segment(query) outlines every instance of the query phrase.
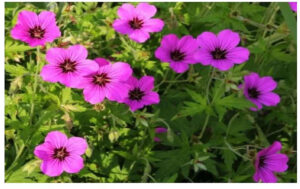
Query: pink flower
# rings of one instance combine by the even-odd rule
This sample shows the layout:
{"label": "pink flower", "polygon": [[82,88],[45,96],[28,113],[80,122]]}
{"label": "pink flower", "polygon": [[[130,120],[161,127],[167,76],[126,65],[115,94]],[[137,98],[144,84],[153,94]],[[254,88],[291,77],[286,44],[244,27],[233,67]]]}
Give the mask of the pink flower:
{"label": "pink flower", "polygon": [[155,129],[155,133],[164,133],[168,131],[168,129],[163,127],[156,127]]}
{"label": "pink flower", "polygon": [[88,52],[84,46],[80,45],[75,45],[68,48],[69,49],[57,48],[52,48],[47,51],[46,56],[46,60],[50,63],[43,67],[40,74],[43,80],[50,82],[59,82],[64,85],[68,87],[77,88],[81,88],[77,85],[79,84],[81,75],[86,72],[98,68],[98,65],[94,61],[86,59],[88,54]]}
{"label": "pink flower", "polygon": [[156,12],[156,7],[147,3],[139,3],[136,8],[133,5],[126,3],[119,8],[117,13],[120,19],[116,19],[113,24],[113,28],[117,31],[122,34],[126,34],[130,37],[129,38],[139,43],[143,43],[144,42],[150,38],[149,32],[157,32],[161,31],[164,25],[164,22],[160,19],[152,19]]}
{"label": "pink flower", "polygon": [[248,49],[241,47],[237,47],[240,41],[239,34],[228,29],[225,29],[217,35],[213,33],[209,32],[204,32],[197,37],[197,41],[200,49],[195,55],[195,57],[198,61],[204,65],[210,65],[222,71],[227,71],[236,64],[240,64],[243,63],[249,59],[249,55],[250,53]]}
{"label": "pink flower", "polygon": [[123,99],[123,102],[129,106],[130,106],[131,111],[135,111],[135,110],[143,108],[146,105],[156,104],[160,101],[158,93],[152,91],[154,87],[154,78],[150,76],[144,76],[139,80],[138,80],[134,77],[130,77],[127,82],[130,86],[129,90],[127,94],[127,97]]}
{"label": "pink flower", "polygon": [[[156,135],[157,134],[165,133],[169,130],[167,128],[161,127],[156,127],[155,130]],[[158,137],[154,137],[154,141],[157,142],[161,142],[161,139]]]}
{"label": "pink flower", "polygon": [[61,32],[56,24],[55,15],[53,12],[47,11],[42,11],[38,16],[36,13],[29,11],[24,10],[19,13],[17,23],[13,29],[11,30],[11,34],[12,38],[28,43],[31,47],[39,46],[44,46],[46,42],[52,42],[57,38],[61,36]]}
{"label": "pink flower", "polygon": [[84,99],[88,102],[92,104],[96,104],[102,102],[105,97],[112,101],[116,101],[120,102],[121,100],[125,98],[128,92],[129,85],[125,83],[132,74],[132,70],[129,64],[121,62],[117,62],[113,64],[109,63],[103,58],[96,58],[95,60],[99,65],[95,68],[88,70],[84,73],[82,78],[81,78],[79,83],[79,87],[83,88]]}
{"label": "pink flower", "polygon": [[271,106],[275,106],[280,102],[280,98],[278,94],[271,92],[277,87],[277,83],[273,80],[273,78],[269,76],[260,78],[258,74],[256,73],[251,73],[251,74],[244,76],[244,84],[239,86],[239,87],[243,89],[245,97],[257,106],[257,108],[253,107],[249,110],[256,111],[262,109],[262,105]]}
{"label": "pink flower", "polygon": [[289,2],[289,4],[291,8],[294,12],[297,12],[297,2]]}
{"label": "pink flower", "polygon": [[276,141],[270,146],[262,150],[257,153],[255,163],[255,167],[256,171],[253,177],[253,178],[255,182],[259,182],[260,180],[265,183],[273,183],[277,182],[277,179],[273,172],[283,172],[287,170],[288,168],[287,161],[288,163],[288,157],[284,154],[276,153],[280,151],[282,147],[280,142]]}
{"label": "pink flower", "polygon": [[194,55],[198,49],[197,41],[190,35],[188,35],[184,36],[180,39],[179,40],[175,34],[168,34],[163,37],[161,41],[161,45],[155,52],[155,56],[163,62],[169,62],[171,67],[174,71],[178,73],[182,73],[188,70],[189,68],[189,64],[193,64],[197,63],[197,61],[194,57]]}
{"label": "pink flower", "polygon": [[41,166],[40,167],[42,172],[47,175],[53,177],[61,175],[64,170],[68,173],[78,173],[84,166],[84,161],[81,155],[84,154],[88,146],[88,145],[85,139],[80,137],[72,137],[68,139],[66,135],[58,131],[53,131],[48,133],[43,144],[36,146],[34,152],[35,156],[42,160]]}

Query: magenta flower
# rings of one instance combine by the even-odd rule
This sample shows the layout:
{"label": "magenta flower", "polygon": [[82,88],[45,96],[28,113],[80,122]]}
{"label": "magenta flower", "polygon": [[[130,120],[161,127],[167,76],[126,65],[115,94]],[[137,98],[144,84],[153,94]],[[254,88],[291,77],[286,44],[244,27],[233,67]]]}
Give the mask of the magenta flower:
{"label": "magenta flower", "polygon": [[19,13],[17,23],[11,31],[11,34],[12,38],[28,43],[31,47],[39,46],[44,46],[46,42],[52,42],[57,38],[61,36],[61,32],[56,24],[55,14],[53,12],[47,11],[42,11],[38,16],[36,13],[29,11],[24,10]]}
{"label": "magenta flower", "polygon": [[189,68],[189,64],[193,64],[197,63],[197,60],[195,60],[194,55],[198,48],[197,42],[192,36],[188,35],[185,36],[180,39],[179,40],[175,34],[168,34],[163,37],[161,41],[161,45],[155,52],[155,56],[163,62],[169,62],[171,67],[174,71],[178,73],[182,73],[188,70]]}
{"label": "magenta flower", "polygon": [[132,70],[129,64],[121,62],[117,62],[113,64],[109,63],[103,58],[97,58],[94,60],[98,63],[98,67],[86,71],[83,76],[80,80],[79,85],[80,88],[83,88],[84,99],[88,102],[92,104],[96,104],[102,102],[105,97],[112,101],[117,101],[119,102],[125,98],[128,92],[129,86],[126,82],[131,75],[132,74]]}
{"label": "magenta flower", "polygon": [[163,127],[158,127],[156,128],[155,129],[155,133],[164,133],[168,131],[169,130]]}
{"label": "magenta flower", "polygon": [[277,87],[277,83],[273,80],[273,78],[269,76],[260,78],[258,74],[256,73],[252,73],[244,77],[244,84],[239,86],[239,87],[243,89],[245,97],[257,106],[256,108],[254,107],[250,108],[250,110],[255,111],[262,109],[262,105],[269,106],[275,106],[280,102],[280,98],[278,94],[271,92]]}
{"label": "magenta flower", "polygon": [[197,42],[200,48],[200,50],[195,54],[195,58],[204,65],[210,65],[222,71],[228,70],[236,64],[240,64],[248,60],[250,53],[248,49],[241,47],[237,47],[240,41],[239,34],[228,29],[224,29],[217,35],[210,32],[204,32],[197,37]]}
{"label": "magenta flower", "polygon": [[[161,127],[156,127],[155,130],[156,135],[157,134],[165,133],[169,130],[167,128]],[[154,140],[156,142],[161,142],[161,139],[158,137],[154,137],[153,141]]]}
{"label": "magenta flower", "polygon": [[283,172],[287,170],[288,168],[288,164],[287,166],[288,159],[287,155],[278,153],[281,150],[282,146],[280,142],[276,141],[270,146],[262,150],[257,153],[255,163],[255,167],[256,171],[253,177],[254,181],[257,182],[261,181],[265,183],[273,183],[277,182],[277,179],[273,172]]}
{"label": "magenta flower", "polygon": [[297,2],[289,2],[290,8],[295,12],[297,12]]}
{"label": "magenta flower", "polygon": [[48,133],[43,144],[36,146],[34,152],[35,156],[42,160],[41,166],[40,167],[42,172],[47,175],[53,177],[61,175],[64,170],[68,173],[78,173],[84,166],[84,161],[81,155],[84,154],[88,146],[87,142],[84,138],[76,137],[72,137],[68,139],[66,135],[58,131],[53,131]]}
{"label": "magenta flower", "polygon": [[154,5],[150,5],[147,3],[139,3],[136,8],[133,5],[126,3],[119,8],[117,13],[120,19],[116,19],[113,24],[113,28],[117,31],[122,34],[126,34],[130,37],[129,38],[139,43],[143,43],[144,42],[150,38],[149,32],[157,32],[161,31],[164,25],[164,22],[160,19],[152,19],[156,12],[156,8]]}
{"label": "magenta flower", "polygon": [[91,70],[97,69],[98,65],[94,61],[86,59],[88,54],[88,52],[84,46],[80,45],[75,45],[68,48],[69,49],[57,48],[52,48],[47,51],[46,56],[46,60],[50,63],[43,67],[40,74],[43,80],[50,82],[59,82],[64,85],[68,87],[76,88],[80,88],[78,85],[80,81],[80,76],[84,73]]}
{"label": "magenta flower", "polygon": [[130,86],[129,90],[127,94],[127,97],[123,99],[123,102],[129,106],[130,106],[131,111],[135,111],[135,110],[143,108],[146,105],[156,104],[160,102],[159,96],[157,92],[153,92],[152,90],[154,87],[154,78],[150,76],[144,76],[139,80],[138,80],[134,77],[130,77],[127,82]]}

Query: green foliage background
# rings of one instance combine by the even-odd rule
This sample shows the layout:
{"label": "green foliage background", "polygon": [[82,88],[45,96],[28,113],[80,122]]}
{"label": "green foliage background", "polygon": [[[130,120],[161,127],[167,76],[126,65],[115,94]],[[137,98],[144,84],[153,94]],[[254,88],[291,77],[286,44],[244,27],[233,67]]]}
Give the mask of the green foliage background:
{"label": "green foliage background", "polygon": [[[45,3],[23,3],[11,2],[5,4],[5,160],[5,182],[253,182],[252,177],[254,173],[253,161],[256,152],[277,140],[283,143],[282,153],[289,155],[289,170],[278,175],[279,182],[296,182],[297,177],[296,138],[296,67],[297,52],[296,35],[296,14],[290,10],[287,3],[205,3],[159,2],[153,3],[158,9],[156,17],[164,19],[165,26],[162,32],[151,34],[150,40],[143,44],[137,44],[125,36],[115,32],[111,25],[117,17],[116,12],[121,3]],[[154,105],[133,113],[129,111],[126,105],[108,101],[94,106],[84,101],[82,91],[64,87],[63,85],[44,82],[38,74],[42,66],[46,64],[44,56],[47,49],[55,46],[66,47],[73,44],[83,44],[89,51],[89,58],[104,57],[110,60],[127,62],[133,67],[135,76],[151,75],[155,77],[155,90],[159,92],[161,101],[158,105]],[[217,32],[228,28],[240,33],[241,45],[248,48],[251,53],[249,61],[243,64],[235,66],[227,72],[220,72],[200,64],[192,65],[187,73],[179,74],[172,71],[166,63],[162,63],[154,57],[154,51],[160,44],[161,37],[166,34],[174,33],[180,36],[190,34],[196,37],[203,31]],[[33,154],[34,147],[43,142],[47,133],[53,130],[60,130],[70,136],[79,136],[87,139],[89,148],[84,156],[85,166],[78,175],[63,173],[60,177],[51,178],[41,173],[39,168],[40,162]],[[41,49],[41,65],[37,67],[37,55],[36,50],[19,41],[12,40],[9,32],[16,23],[18,12],[25,9],[35,11],[50,10],[56,13],[57,22],[62,33],[62,37]],[[261,111],[253,112],[248,109],[252,104],[245,99],[237,87],[243,80],[243,76],[252,71],[257,72],[262,76],[271,76],[279,83],[275,92],[281,96],[281,103],[275,107],[264,107]],[[154,142],[154,129],[158,125],[169,129],[167,134],[160,134],[161,143]]]}

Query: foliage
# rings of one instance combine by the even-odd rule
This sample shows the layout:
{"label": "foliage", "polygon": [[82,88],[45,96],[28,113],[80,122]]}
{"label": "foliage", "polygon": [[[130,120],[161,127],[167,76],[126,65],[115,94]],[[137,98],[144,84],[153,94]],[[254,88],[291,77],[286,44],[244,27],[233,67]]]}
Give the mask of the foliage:
{"label": "foliage", "polygon": [[[11,2],[5,4],[5,158],[6,182],[253,182],[252,177],[254,172],[253,161],[256,152],[277,140],[283,143],[283,152],[289,156],[289,169],[278,176],[279,182],[296,182],[297,164],[296,159],[296,59],[297,45],[294,37],[295,25],[288,18],[295,17],[295,13],[287,12],[286,5],[282,13],[278,3],[215,3],[205,3],[159,2],[153,3],[158,9],[156,17],[164,19],[165,26],[162,32],[151,34],[151,39],[142,44],[135,43],[125,36],[115,32],[111,25],[117,17],[116,11],[121,4],[112,2],[102,3],[93,2],[79,3],[23,3]],[[47,64],[44,57],[47,49],[55,46],[66,47],[73,44],[83,44],[89,51],[89,58],[104,57],[112,61],[128,62],[133,68],[135,76],[151,75],[155,77],[155,89],[160,95],[160,103],[132,113],[126,105],[108,101],[94,106],[84,101],[82,91],[43,81],[38,74],[41,68],[36,66],[37,53],[35,48],[31,48],[22,42],[13,40],[10,36],[10,30],[15,25],[18,13],[24,9],[38,12],[46,9],[55,12],[58,24],[62,33],[62,37],[41,49],[41,65]],[[191,66],[188,72],[181,74],[174,73],[166,63],[161,63],[154,55],[154,51],[160,44],[161,37],[166,34],[174,33],[180,36],[190,34],[195,37],[204,31],[218,32],[228,28],[240,33],[242,47],[246,47],[251,51],[250,60],[225,72],[217,71],[208,66],[197,64]],[[41,162],[33,154],[34,147],[43,142],[45,135],[52,130],[62,131],[71,136],[79,136],[87,139],[89,147],[84,157],[86,166],[77,174],[64,173],[58,177],[52,178],[42,174],[39,167]],[[238,87],[243,81],[243,76],[252,71],[257,72],[262,76],[271,76],[279,83],[275,91],[282,99],[277,107],[264,107],[261,111],[253,112],[248,109],[253,104],[246,100]],[[158,143],[153,141],[155,134],[153,129],[158,126],[168,127],[168,133],[159,135],[163,142]]]}

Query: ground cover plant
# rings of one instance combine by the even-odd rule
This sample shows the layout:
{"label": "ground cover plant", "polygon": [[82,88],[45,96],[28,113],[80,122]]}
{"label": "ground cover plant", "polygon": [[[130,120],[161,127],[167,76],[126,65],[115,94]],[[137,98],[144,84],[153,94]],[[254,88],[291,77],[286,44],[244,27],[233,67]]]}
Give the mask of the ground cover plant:
{"label": "ground cover plant", "polygon": [[297,48],[296,23],[297,11],[294,3],[263,2],[246,3],[206,2],[160,2],[140,3],[100,2],[46,3],[6,2],[5,10],[5,182],[200,182],[297,182],[296,144],[297,138],[296,115],[297,95],[296,88]]}

